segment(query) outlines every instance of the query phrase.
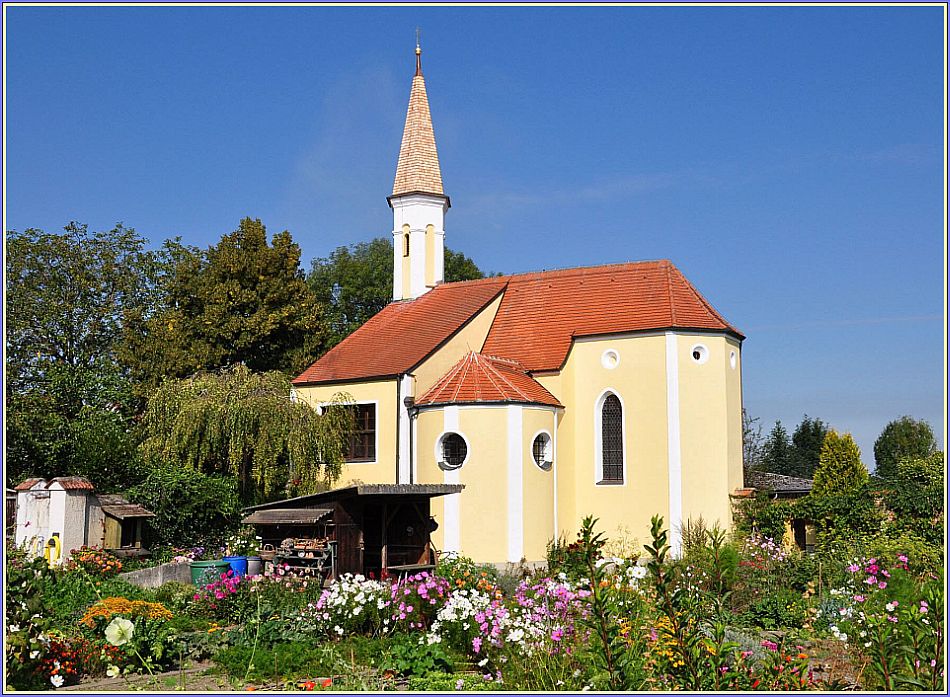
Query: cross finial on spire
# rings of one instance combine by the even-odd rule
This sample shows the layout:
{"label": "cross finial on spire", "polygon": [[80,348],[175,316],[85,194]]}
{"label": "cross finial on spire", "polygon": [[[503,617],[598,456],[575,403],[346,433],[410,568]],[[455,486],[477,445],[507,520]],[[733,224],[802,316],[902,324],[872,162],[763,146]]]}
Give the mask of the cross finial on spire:
{"label": "cross finial on spire", "polygon": [[415,50],[416,58],[416,71],[415,75],[420,76],[422,75],[421,60],[421,49],[420,42],[421,30],[417,25],[416,30],[416,46]]}

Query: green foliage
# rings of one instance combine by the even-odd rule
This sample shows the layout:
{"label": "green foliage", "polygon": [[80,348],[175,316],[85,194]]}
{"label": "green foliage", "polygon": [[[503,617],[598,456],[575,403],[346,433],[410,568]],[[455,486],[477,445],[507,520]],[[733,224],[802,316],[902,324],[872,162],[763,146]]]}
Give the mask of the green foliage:
{"label": "green foliage", "polygon": [[118,338],[124,329],[124,313],[147,304],[151,288],[150,280],[154,262],[153,254],[144,251],[146,240],[120,224],[107,232],[89,232],[87,225],[71,222],[58,234],[30,228],[23,232],[9,231],[6,242],[7,342],[6,365],[8,386],[17,391],[33,388],[45,381],[48,370],[56,365],[91,369],[100,364],[114,362]]}
{"label": "green foliage", "polygon": [[211,370],[242,362],[251,370],[299,372],[320,354],[323,339],[320,306],[299,267],[300,249],[286,230],[273,236],[270,242],[262,221],[244,217],[235,232],[223,235],[218,244],[203,250],[182,245],[177,240],[168,242],[163,250],[158,283],[160,298],[154,310],[131,316],[122,349],[122,359],[146,385],[156,385],[167,376],[183,377],[200,370]]}
{"label": "green foliage", "polygon": [[152,395],[142,421],[144,454],[152,459],[209,474],[226,474],[236,478],[243,496],[248,499],[271,499],[281,496],[309,493],[326,487],[340,475],[345,440],[352,425],[350,410],[330,407],[321,415],[307,403],[290,399],[291,387],[289,379],[281,372],[254,373],[241,364],[215,373],[202,373],[184,380],[167,380]]}
{"label": "green foliage", "polygon": [[806,415],[793,433],[791,441],[790,466],[788,474],[799,477],[812,478],[819,463],[821,451],[829,427],[819,419],[812,419]]}
{"label": "green foliage", "polygon": [[790,590],[777,589],[755,601],[739,618],[742,626],[758,627],[766,629],[795,628],[801,628],[807,617],[807,605],[800,593]]}
{"label": "green foliage", "polygon": [[841,435],[833,430],[829,430],[822,445],[818,468],[815,472],[812,493],[818,496],[826,494],[842,494],[859,488],[868,482],[869,475],[860,458],[860,451],[849,433]]}
{"label": "green foliage", "polygon": [[[392,241],[383,237],[354,245],[338,247],[329,257],[316,259],[312,263],[312,269],[308,280],[315,295],[325,309],[324,321],[326,326],[328,347],[336,344],[378,312],[392,300],[393,256]],[[485,275],[472,260],[459,253],[446,248],[444,258],[444,276],[446,282],[480,279]]]}
{"label": "green foliage", "polygon": [[409,676],[407,687],[409,691],[447,693],[459,691],[463,692],[480,691],[494,691],[510,689],[506,684],[491,680],[485,680],[481,675],[461,674],[448,674],[440,671],[419,676]]}
{"label": "green foliage", "polygon": [[209,475],[172,464],[153,465],[143,482],[128,491],[128,500],[142,505],[156,514],[149,522],[153,545],[160,547],[183,547],[221,542],[228,532],[236,528],[240,521],[241,503],[235,478],[229,476]]}
{"label": "green foliage", "polygon": [[761,470],[781,474],[788,474],[790,470],[792,453],[788,433],[780,421],[776,421],[775,425],[768,435],[762,450],[761,463]]}
{"label": "green foliage", "polygon": [[876,466],[875,473],[878,477],[890,478],[895,476],[898,464],[904,458],[928,459],[937,449],[937,444],[931,427],[926,421],[913,419],[909,416],[903,416],[886,425],[873,446]]}
{"label": "green foliage", "polygon": [[497,584],[499,575],[497,570],[493,566],[476,564],[471,558],[452,553],[448,553],[440,556],[435,574],[449,582],[449,586],[453,591],[459,589],[475,589],[481,591],[488,591]]}
{"label": "green foliage", "polygon": [[759,417],[752,417],[743,407],[742,412],[743,456],[743,463],[744,471],[757,470],[763,469],[762,464],[764,441],[762,434],[762,426]]}
{"label": "green foliage", "polygon": [[[563,572],[570,581],[575,582],[588,575],[587,557],[592,554],[596,557],[600,555],[607,540],[601,535],[594,535],[585,541],[583,525],[574,542],[568,543],[562,536],[551,540],[547,543],[546,552],[546,560],[549,573],[553,577]],[[585,545],[596,545],[596,549],[587,549]]]}
{"label": "green foliage", "polygon": [[44,644],[42,638],[52,625],[48,606],[45,601],[44,592],[52,574],[43,559],[29,560],[15,550],[7,559],[5,585],[5,667],[4,676],[6,691],[11,688],[19,690],[49,687],[37,672],[41,661]]}
{"label": "green foliage", "polygon": [[941,452],[937,452],[926,458],[905,458],[897,463],[895,476],[884,483],[883,502],[892,514],[884,532],[891,536],[907,536],[918,539],[935,549],[942,548],[945,525],[944,475],[945,469],[945,455]]}
{"label": "green foliage", "polygon": [[435,672],[451,673],[455,668],[451,658],[446,652],[440,643],[428,644],[423,637],[404,634],[395,634],[391,639],[385,664],[399,674],[406,676],[414,675],[419,676],[425,675]]}

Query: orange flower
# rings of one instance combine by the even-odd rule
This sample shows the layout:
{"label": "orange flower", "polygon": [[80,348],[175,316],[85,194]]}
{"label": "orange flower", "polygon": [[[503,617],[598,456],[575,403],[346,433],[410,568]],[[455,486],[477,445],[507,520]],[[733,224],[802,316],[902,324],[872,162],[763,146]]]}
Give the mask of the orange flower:
{"label": "orange flower", "polygon": [[330,678],[326,678],[322,683],[322,687],[326,688],[332,685],[332,679]]}
{"label": "orange flower", "polygon": [[809,656],[805,653],[799,653],[797,657],[800,659],[807,659],[808,657]]}

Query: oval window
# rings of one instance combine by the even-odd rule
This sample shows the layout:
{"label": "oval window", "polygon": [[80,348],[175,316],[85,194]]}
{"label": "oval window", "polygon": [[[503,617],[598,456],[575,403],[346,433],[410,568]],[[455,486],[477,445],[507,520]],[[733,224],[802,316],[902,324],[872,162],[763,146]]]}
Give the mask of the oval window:
{"label": "oval window", "polygon": [[694,361],[700,364],[705,363],[709,357],[709,352],[706,346],[698,344],[691,348],[691,356]]}
{"label": "oval window", "polygon": [[459,433],[446,433],[441,437],[439,447],[440,458],[439,459],[439,465],[442,469],[449,470],[456,469],[462,466],[467,459],[468,449],[465,439]]}
{"label": "oval window", "polygon": [[532,446],[532,451],[533,459],[536,465],[543,470],[547,471],[551,469],[553,461],[553,457],[551,437],[546,433],[542,432],[537,435],[534,440]]}

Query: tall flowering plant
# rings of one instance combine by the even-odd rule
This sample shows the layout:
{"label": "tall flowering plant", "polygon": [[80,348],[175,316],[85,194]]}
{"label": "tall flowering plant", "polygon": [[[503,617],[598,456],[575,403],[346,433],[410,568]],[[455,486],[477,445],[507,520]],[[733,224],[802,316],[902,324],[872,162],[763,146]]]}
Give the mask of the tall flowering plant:
{"label": "tall flowering plant", "polygon": [[848,566],[849,578],[844,591],[845,602],[839,610],[839,621],[829,627],[832,634],[867,657],[869,673],[876,686],[887,690],[900,689],[939,690],[945,686],[944,648],[945,644],[944,603],[943,589],[934,578],[915,579],[910,572],[908,555],[899,554],[893,564],[876,558],[855,560]]}
{"label": "tall flowering plant", "polygon": [[390,631],[398,629],[421,630],[427,629],[435,618],[439,608],[448,596],[450,589],[449,582],[445,579],[426,572],[421,572],[401,578],[390,586],[390,595],[387,607],[390,614],[383,624]]}
{"label": "tall flowering plant", "polygon": [[309,604],[301,613],[301,617],[318,633],[334,636],[342,636],[348,633],[377,633],[382,625],[382,615],[389,606],[391,593],[388,584],[367,578],[360,574],[343,574],[330,587],[324,589],[316,603]]}

